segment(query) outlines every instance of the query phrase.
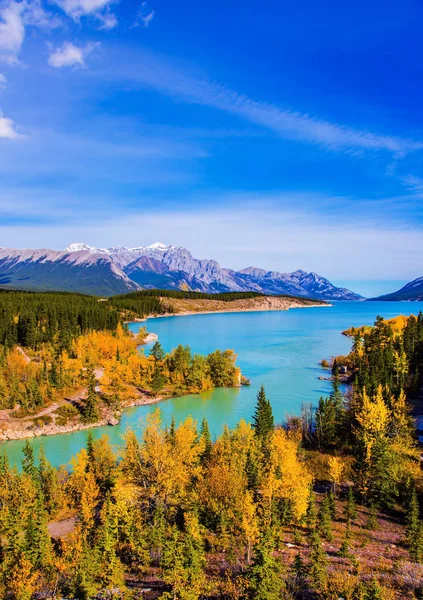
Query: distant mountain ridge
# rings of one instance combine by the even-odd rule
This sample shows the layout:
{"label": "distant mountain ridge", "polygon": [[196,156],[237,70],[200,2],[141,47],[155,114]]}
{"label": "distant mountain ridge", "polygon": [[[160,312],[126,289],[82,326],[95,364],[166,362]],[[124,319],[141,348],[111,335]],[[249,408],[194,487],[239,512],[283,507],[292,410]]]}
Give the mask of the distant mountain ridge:
{"label": "distant mountain ridge", "polygon": [[395,301],[423,301],[423,276],[408,283],[399,290],[395,292],[374,298],[370,300]]}
{"label": "distant mountain ridge", "polygon": [[43,249],[36,250],[0,248],[0,287],[33,290],[52,290],[74,291],[105,296],[137,290],[155,288],[192,290],[210,293],[254,291],[269,295],[286,294],[326,300],[359,300],[363,297],[347,289],[334,286],[330,281],[320,275],[299,270],[292,273],[284,273],[251,267],[238,271],[222,268],[217,261],[210,259],[195,259],[187,248],[179,246],[168,246],[160,242],[147,246],[98,248],[79,242],[71,244],[62,251]]}

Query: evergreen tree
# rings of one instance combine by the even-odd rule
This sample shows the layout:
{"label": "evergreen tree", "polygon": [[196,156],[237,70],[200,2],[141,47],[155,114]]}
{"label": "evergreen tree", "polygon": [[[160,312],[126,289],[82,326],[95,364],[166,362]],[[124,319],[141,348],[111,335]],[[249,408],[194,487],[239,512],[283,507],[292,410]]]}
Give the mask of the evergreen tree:
{"label": "evergreen tree", "polygon": [[305,517],[306,523],[309,529],[312,530],[315,528],[317,520],[317,511],[316,504],[315,495],[312,488],[310,488],[306,515]]}
{"label": "evergreen tree", "polygon": [[280,563],[275,559],[273,554],[274,548],[274,543],[270,533],[263,534],[254,550],[254,559],[252,565],[247,572],[248,588],[248,596],[253,600],[280,600],[282,591],[285,587],[282,575],[282,571]]}
{"label": "evergreen tree", "polygon": [[375,530],[378,528],[377,511],[376,504],[373,502],[371,502],[370,507],[369,513],[366,526],[370,530]]}
{"label": "evergreen tree", "polygon": [[323,537],[326,540],[330,542],[333,540],[332,530],[331,523],[331,508],[329,496],[326,494],[324,498],[321,503],[319,511],[318,520],[318,528],[319,532]]}
{"label": "evergreen tree", "polygon": [[88,378],[88,390],[87,397],[84,404],[82,411],[82,419],[84,423],[95,423],[99,418],[99,412],[97,404],[97,395],[95,390],[96,386],[96,380],[95,375],[93,370],[90,370]]}
{"label": "evergreen tree", "polygon": [[24,552],[31,562],[34,568],[45,572],[50,571],[53,567],[53,550],[50,536],[47,530],[47,519],[41,498],[39,499],[30,513],[26,524],[25,533]]}
{"label": "evergreen tree", "polygon": [[351,535],[352,537],[351,530],[351,522],[348,518],[347,522],[346,527],[345,537],[340,549],[339,554],[341,556],[345,558],[347,558],[351,556],[350,549]]}
{"label": "evergreen tree", "polygon": [[348,489],[347,498],[347,502],[346,506],[344,510],[344,514],[347,522],[353,523],[357,516],[357,508],[355,499],[353,491],[351,485]]}
{"label": "evergreen tree", "polygon": [[123,566],[116,552],[116,548],[118,541],[118,516],[111,501],[110,494],[107,494],[100,516],[101,525],[97,532],[97,548],[100,559],[100,580],[103,587],[118,589],[122,592],[125,587]]}
{"label": "evergreen tree", "polygon": [[150,351],[150,356],[152,356],[155,362],[156,363],[163,360],[165,356],[165,353],[162,346],[159,341],[156,341]]}
{"label": "evergreen tree", "polygon": [[328,500],[330,512],[331,519],[335,521],[336,515],[336,508],[335,495],[333,490],[332,488],[328,494]]}
{"label": "evergreen tree", "polygon": [[35,465],[35,460],[33,448],[29,441],[30,440],[26,440],[25,444],[22,450],[24,457],[22,461],[22,466],[23,472],[32,477],[35,481],[37,477],[37,469]]}
{"label": "evergreen tree", "polygon": [[207,419],[203,418],[200,431],[200,437],[204,443],[204,450],[201,456],[201,461],[203,465],[207,463],[210,459],[212,451],[212,447],[213,447],[209,428]]}
{"label": "evergreen tree", "polygon": [[412,559],[420,562],[423,557],[423,525],[420,519],[420,508],[417,493],[415,487],[413,487],[408,508],[406,515],[406,536],[409,548],[410,555]]}
{"label": "evergreen tree", "polygon": [[322,546],[321,538],[317,530],[314,530],[311,535],[310,572],[311,577],[317,589],[321,589],[325,585],[327,578],[327,558]]}
{"label": "evergreen tree", "polygon": [[274,429],[274,419],[272,409],[269,401],[266,397],[264,388],[262,385],[257,396],[257,402],[253,418],[253,426],[256,435],[260,440],[265,441]]}
{"label": "evergreen tree", "polygon": [[255,493],[257,491],[259,483],[259,466],[255,456],[254,456],[249,447],[247,452],[245,468],[245,472],[247,477],[247,484],[249,490]]}
{"label": "evergreen tree", "polygon": [[157,364],[154,370],[151,382],[151,389],[155,396],[156,395],[162,390],[166,382],[166,378],[163,373],[161,369]]}

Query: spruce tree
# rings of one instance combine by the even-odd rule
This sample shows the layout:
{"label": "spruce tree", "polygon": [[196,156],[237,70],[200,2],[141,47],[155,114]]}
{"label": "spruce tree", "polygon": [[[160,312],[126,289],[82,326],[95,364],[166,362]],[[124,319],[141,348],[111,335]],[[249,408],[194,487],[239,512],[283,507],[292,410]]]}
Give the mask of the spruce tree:
{"label": "spruce tree", "polygon": [[325,585],[327,578],[327,557],[322,547],[322,544],[320,536],[316,529],[314,530],[311,535],[310,572],[311,577],[317,589],[321,589]]}
{"label": "spruce tree", "polygon": [[307,525],[310,530],[312,530],[315,528],[317,519],[317,511],[316,504],[315,495],[312,488],[310,488],[307,509],[305,519]]}
{"label": "spruce tree", "polygon": [[335,495],[333,491],[333,489],[331,489],[328,495],[329,504],[330,510],[331,519],[335,521],[336,515],[336,508]]}
{"label": "spruce tree", "polygon": [[375,530],[378,528],[377,511],[376,504],[373,502],[371,502],[368,516],[366,525],[369,530]]}
{"label": "spruce tree", "polygon": [[260,390],[257,396],[257,402],[253,418],[253,427],[256,435],[260,440],[265,441],[274,428],[274,419],[272,409],[269,401],[266,397],[264,386],[261,386]]}
{"label": "spruce tree", "polygon": [[353,523],[357,516],[357,510],[356,503],[353,491],[351,485],[348,490],[347,497],[347,503],[344,512],[347,522]]}
{"label": "spruce tree", "polygon": [[89,371],[88,386],[88,390],[87,397],[84,404],[82,411],[82,419],[84,423],[93,423],[99,420],[99,413],[97,403],[97,395],[95,390],[96,386],[96,380],[95,375],[93,370]]}
{"label": "spruce tree", "polygon": [[417,534],[419,529],[420,517],[420,510],[418,498],[415,486],[413,487],[410,498],[406,515],[406,534],[409,545],[411,541]]}
{"label": "spruce tree", "polygon": [[263,534],[259,541],[254,548],[254,558],[252,566],[249,569],[247,574],[248,586],[248,597],[252,600],[280,600],[282,591],[286,587],[282,578],[281,565],[274,557],[274,542],[269,532]]}
{"label": "spruce tree", "polygon": [[22,466],[23,472],[31,476],[35,481],[37,477],[37,469],[35,465],[35,461],[34,452],[33,448],[29,441],[30,440],[26,440],[25,444],[22,450],[24,457],[22,461]]}
{"label": "spruce tree", "polygon": [[161,369],[158,365],[156,365],[153,374],[151,382],[151,386],[152,392],[156,395],[162,390],[166,382],[166,379]]}
{"label": "spruce tree", "polygon": [[207,419],[203,418],[200,431],[200,436],[204,443],[204,449],[201,456],[201,462],[203,465],[207,463],[211,457],[212,449],[212,442],[209,428]]}
{"label": "spruce tree", "polygon": [[163,360],[165,356],[165,353],[159,341],[156,341],[150,351],[150,356],[152,356],[155,362],[156,363]]}
{"label": "spruce tree", "polygon": [[331,509],[329,496],[326,494],[324,498],[321,503],[319,511],[318,520],[318,529],[323,538],[329,542],[333,540],[332,530],[331,523]]}

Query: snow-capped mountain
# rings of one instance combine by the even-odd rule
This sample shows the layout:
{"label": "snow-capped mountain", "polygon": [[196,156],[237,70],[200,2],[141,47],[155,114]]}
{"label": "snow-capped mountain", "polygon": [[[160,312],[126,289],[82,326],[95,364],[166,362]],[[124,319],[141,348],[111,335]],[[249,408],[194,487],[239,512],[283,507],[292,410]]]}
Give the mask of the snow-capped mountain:
{"label": "snow-capped mountain", "polygon": [[251,267],[238,271],[222,268],[217,261],[210,259],[197,259],[184,247],[166,245],[160,242],[145,246],[129,247],[117,246],[109,248],[97,248],[78,241],[69,245],[64,251],[44,250],[19,250],[0,248],[0,287],[25,289],[70,290],[109,296],[113,294],[147,288],[186,289],[212,293],[235,291],[255,291],[270,295],[287,294],[331,300],[358,300],[360,296],[348,290],[334,286],[331,282],[317,274],[299,270],[292,273],[284,273]]}
{"label": "snow-capped mountain", "polygon": [[390,294],[384,295],[376,298],[372,298],[372,300],[395,301],[423,301],[423,276],[408,283],[403,287],[399,290]]}

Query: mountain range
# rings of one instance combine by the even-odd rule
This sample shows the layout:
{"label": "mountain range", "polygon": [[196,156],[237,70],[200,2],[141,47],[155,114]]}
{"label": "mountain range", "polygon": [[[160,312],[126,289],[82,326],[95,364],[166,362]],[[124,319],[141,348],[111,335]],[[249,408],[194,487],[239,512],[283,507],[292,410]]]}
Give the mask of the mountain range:
{"label": "mountain range", "polygon": [[398,291],[372,299],[372,300],[395,301],[423,301],[423,277],[420,277],[408,283]]}
{"label": "mountain range", "polygon": [[45,249],[23,250],[0,247],[0,288],[51,291],[55,290],[73,291],[104,296],[151,288],[194,290],[209,293],[255,291],[269,295],[285,294],[327,300],[359,300],[361,296],[347,289],[337,287],[320,275],[299,270],[287,274],[254,267],[249,267],[239,271],[223,268],[215,260],[194,258],[188,249],[178,246],[168,246],[158,242],[149,246],[96,248],[83,243],[73,243],[62,251]]}

